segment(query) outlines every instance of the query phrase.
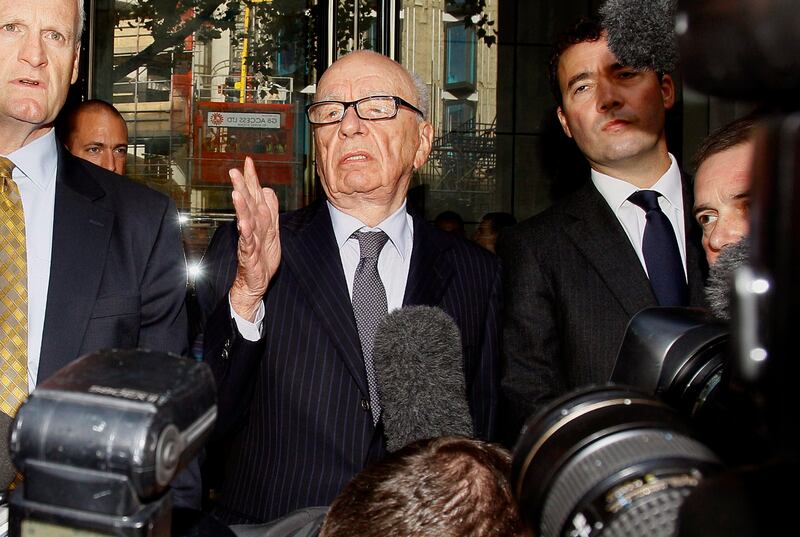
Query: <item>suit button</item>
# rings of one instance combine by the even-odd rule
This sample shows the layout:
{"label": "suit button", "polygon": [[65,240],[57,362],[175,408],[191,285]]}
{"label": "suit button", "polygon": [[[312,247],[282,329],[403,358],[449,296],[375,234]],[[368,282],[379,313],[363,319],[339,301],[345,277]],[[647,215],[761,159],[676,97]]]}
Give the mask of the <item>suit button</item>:
{"label": "suit button", "polygon": [[361,406],[364,411],[370,411],[370,404],[369,400],[365,399],[362,399],[361,402]]}

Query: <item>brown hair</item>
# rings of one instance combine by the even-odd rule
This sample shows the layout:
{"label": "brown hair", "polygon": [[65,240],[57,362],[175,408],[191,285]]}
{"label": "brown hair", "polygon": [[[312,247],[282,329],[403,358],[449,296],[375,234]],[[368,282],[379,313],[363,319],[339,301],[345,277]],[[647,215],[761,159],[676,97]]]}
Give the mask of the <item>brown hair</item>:
{"label": "brown hair", "polygon": [[566,50],[575,45],[586,42],[593,42],[599,40],[604,30],[601,21],[595,17],[585,17],[580,19],[565,31],[559,35],[551,51],[548,69],[548,77],[550,84],[551,90],[559,106],[563,105],[563,99],[558,78],[558,69],[561,56]]}
{"label": "brown hair", "polygon": [[695,172],[704,161],[715,154],[720,153],[736,146],[752,140],[754,135],[754,128],[758,121],[758,117],[754,114],[750,114],[734,121],[718,129],[705,138],[692,160]]}
{"label": "brown hair", "polygon": [[385,537],[390,535],[400,537],[513,537],[529,535],[519,515],[508,479],[511,457],[508,451],[497,445],[469,438],[452,436],[417,441],[390,455],[384,460],[366,468],[351,481],[332,504],[321,530],[320,537]]}
{"label": "brown hair", "polygon": [[76,129],[78,118],[81,112],[89,110],[105,110],[118,118],[123,124],[127,125],[121,113],[111,104],[103,100],[97,99],[89,99],[62,111],[56,122],[56,134],[59,140],[63,143],[68,143],[71,133]]}

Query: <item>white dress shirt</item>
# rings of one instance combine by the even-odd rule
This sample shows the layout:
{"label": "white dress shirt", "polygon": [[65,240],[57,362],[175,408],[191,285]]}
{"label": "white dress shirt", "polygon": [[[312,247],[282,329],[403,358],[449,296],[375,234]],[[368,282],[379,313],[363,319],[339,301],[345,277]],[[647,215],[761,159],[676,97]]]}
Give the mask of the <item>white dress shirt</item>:
{"label": "white dress shirt", "polygon": [[12,177],[18,186],[23,204],[25,224],[28,286],[28,384],[30,392],[36,387],[49,282],[53,232],[54,206],[58,160],[57,142],[53,128],[46,134],[5,156],[15,164]]}
{"label": "white dress shirt", "polygon": [[[623,227],[646,273],[647,271],[642,249],[643,235],[646,223],[646,215],[645,211],[628,200],[629,196],[640,189],[625,181],[603,174],[592,169],[591,174],[592,180],[595,186],[606,201]],[[661,194],[659,198],[659,205],[670,221],[674,230],[684,268],[684,274],[686,278],[686,244],[681,174],[674,157],[670,153],[671,164],[669,168],[649,190],[653,190]]]}
{"label": "white dress shirt", "polygon": [[337,209],[327,201],[349,293],[352,298],[354,277],[360,258],[360,248],[358,240],[350,236],[356,231],[383,231],[389,238],[378,258],[378,270],[386,292],[389,312],[402,307],[410,265],[411,254],[413,247],[413,218],[407,212],[405,203],[394,213],[373,228],[368,227],[357,219]]}
{"label": "white dress shirt", "polygon": [[[413,217],[407,213],[405,202],[398,210],[376,226],[371,228],[354,217],[347,214],[334,207],[330,202],[326,202],[329,210],[339,253],[348,288],[348,294],[352,297],[354,275],[360,259],[360,248],[358,240],[351,235],[356,231],[383,231],[389,238],[378,257],[378,270],[387,295],[388,312],[402,307],[410,265],[411,254],[413,249]],[[259,305],[255,319],[252,323],[238,315],[231,309],[233,318],[241,335],[246,339],[252,341],[259,339],[265,311],[263,301]]]}

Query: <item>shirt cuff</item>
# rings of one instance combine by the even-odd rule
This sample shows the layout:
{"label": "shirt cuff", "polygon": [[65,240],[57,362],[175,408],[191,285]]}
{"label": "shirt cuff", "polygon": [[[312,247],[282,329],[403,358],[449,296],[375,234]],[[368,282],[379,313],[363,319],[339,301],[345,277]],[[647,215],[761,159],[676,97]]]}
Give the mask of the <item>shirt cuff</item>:
{"label": "shirt cuff", "polygon": [[265,315],[265,308],[262,300],[259,304],[254,321],[250,321],[242,317],[235,312],[230,301],[230,294],[228,294],[228,300],[232,319],[233,319],[239,332],[244,339],[253,342],[257,341],[261,339],[261,332]]}

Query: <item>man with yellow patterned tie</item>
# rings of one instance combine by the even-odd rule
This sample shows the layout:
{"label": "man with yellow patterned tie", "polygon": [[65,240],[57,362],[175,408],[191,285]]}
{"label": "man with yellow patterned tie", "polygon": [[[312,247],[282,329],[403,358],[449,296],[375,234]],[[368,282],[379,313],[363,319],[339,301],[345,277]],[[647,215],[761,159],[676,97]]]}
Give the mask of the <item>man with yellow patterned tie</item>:
{"label": "man with yellow patterned tie", "polygon": [[[63,105],[70,85],[78,78],[78,61],[84,13],[82,0],[0,0],[0,153],[2,169],[0,267],[0,359],[2,412],[13,414],[26,395],[43,380],[78,357],[103,348],[146,348],[183,354],[187,349],[187,325],[185,307],[186,269],[175,205],[168,197],[71,155],[56,138],[52,124]],[[191,499],[175,496],[176,505],[199,505],[199,489]]]}

